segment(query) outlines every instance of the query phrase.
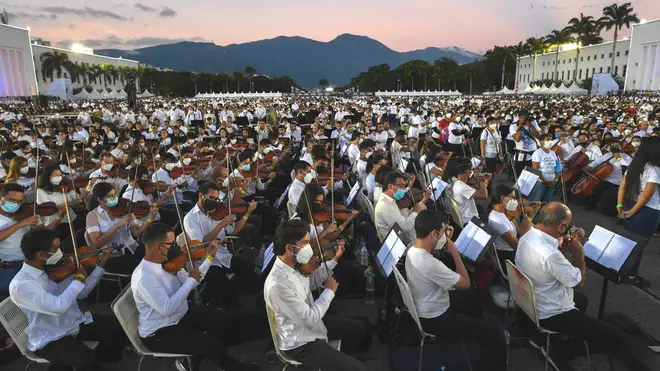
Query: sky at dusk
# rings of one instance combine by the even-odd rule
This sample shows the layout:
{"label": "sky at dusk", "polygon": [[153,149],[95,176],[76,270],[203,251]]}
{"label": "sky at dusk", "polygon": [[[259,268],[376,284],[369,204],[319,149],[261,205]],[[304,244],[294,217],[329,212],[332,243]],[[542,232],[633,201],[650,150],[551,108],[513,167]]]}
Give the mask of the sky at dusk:
{"label": "sky at dusk", "polygon": [[[108,0],[69,0],[57,3],[47,0],[0,0],[0,9],[5,8],[9,13],[10,25],[31,28],[33,37],[40,37],[51,42],[53,46],[67,47],[74,41],[96,49],[107,48],[133,49],[153,45],[183,41],[208,41],[220,45],[253,41],[281,36],[301,36],[326,42],[343,33],[349,33],[371,37],[398,51],[406,51],[428,47],[456,46],[481,53],[495,45],[513,44],[532,36],[544,36],[552,30],[564,27],[569,19],[581,12],[599,18],[607,0],[557,0],[553,1],[531,0],[398,0],[337,0],[329,1],[273,0],[232,1],[220,0],[190,0],[181,2],[144,0],[139,2]],[[640,19],[650,20],[660,18],[660,0],[646,0],[632,3]],[[602,35],[607,40],[612,38],[611,33]],[[623,36],[629,36],[630,30],[624,30]]]}

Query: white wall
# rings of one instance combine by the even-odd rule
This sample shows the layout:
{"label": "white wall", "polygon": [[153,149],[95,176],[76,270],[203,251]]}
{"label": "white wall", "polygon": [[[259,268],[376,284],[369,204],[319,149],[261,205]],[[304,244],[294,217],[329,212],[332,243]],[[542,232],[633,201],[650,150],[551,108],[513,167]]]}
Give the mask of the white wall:
{"label": "white wall", "polygon": [[573,79],[579,82],[588,77],[592,77],[594,73],[610,73],[624,77],[629,75],[628,57],[631,39],[624,39],[616,42],[615,71],[609,71],[611,67],[611,57],[613,42],[608,42],[579,48],[579,58],[577,76],[573,76],[576,66],[577,49],[565,50],[560,51],[558,58],[557,76],[554,77],[556,52],[551,52],[536,56],[536,67],[534,72],[534,56],[522,57],[519,64],[518,81],[519,89],[527,84],[536,80],[551,79],[564,82],[567,86]]}
{"label": "white wall", "polygon": [[631,49],[630,52],[629,73],[626,77],[625,84],[625,90],[660,90],[660,19],[640,24],[633,25]]}
{"label": "white wall", "polygon": [[38,94],[31,52],[29,30],[6,25],[0,25],[0,97],[11,96],[24,97],[37,95]]}
{"label": "white wall", "polygon": [[[110,64],[116,67],[122,66],[126,66],[134,68],[138,68],[138,61],[88,54],[74,52],[69,50],[52,47],[37,45],[32,45],[32,49],[34,57],[34,63],[36,70],[37,79],[40,91],[45,91],[47,86],[51,83],[51,79],[47,78],[44,82],[42,71],[40,58],[43,54],[55,51],[67,53],[69,56],[69,60],[77,64],[83,63],[87,63],[90,67],[94,65],[102,66],[104,64]],[[103,77],[99,77],[96,81],[87,81],[89,85],[93,86],[97,90],[104,89],[106,85]],[[123,88],[124,84],[118,76],[114,84],[107,84],[107,88],[115,90],[119,90]],[[72,81],[73,88],[78,88],[83,86],[83,79],[81,76],[78,81]],[[62,77],[67,78],[71,78],[70,74],[64,68]],[[53,77],[58,77],[54,72]]]}

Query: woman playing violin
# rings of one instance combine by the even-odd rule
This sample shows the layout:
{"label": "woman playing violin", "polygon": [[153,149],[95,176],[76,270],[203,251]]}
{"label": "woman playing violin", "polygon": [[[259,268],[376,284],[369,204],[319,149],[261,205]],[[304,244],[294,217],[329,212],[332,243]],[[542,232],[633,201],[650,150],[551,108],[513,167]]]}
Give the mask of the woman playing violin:
{"label": "woman playing violin", "polygon": [[116,189],[108,183],[97,183],[94,188],[92,200],[86,222],[86,230],[93,250],[108,245],[117,245],[125,247],[108,263],[107,270],[114,273],[130,274],[144,255],[144,248],[139,249],[135,237],[139,237],[144,230],[133,215],[115,216],[111,214],[112,209],[120,205]]}
{"label": "woman playing violin", "polygon": [[[377,152],[369,158],[367,164],[367,170],[366,168],[368,174],[365,179],[365,186],[367,190],[367,197],[374,203],[374,193],[376,185],[376,181],[375,178],[378,171],[381,167],[387,165],[388,163],[387,159],[384,153],[380,152]],[[382,187],[381,190],[382,193]]]}
{"label": "woman playing violin", "polygon": [[34,170],[30,171],[28,160],[20,156],[16,156],[11,160],[8,173],[5,179],[5,184],[12,183],[18,184],[24,187],[25,191],[25,203],[31,203],[34,199],[34,190],[33,190],[35,182]]}
{"label": "woman playing violin", "polygon": [[[36,200],[38,205],[48,202],[52,202],[59,206],[64,207],[64,197],[66,197],[70,212],[71,221],[73,222],[74,230],[79,230],[85,227],[83,219],[79,219],[72,207],[82,206],[82,200],[87,196],[88,191],[84,190],[80,197],[73,188],[69,192],[63,193],[62,183],[64,179],[62,171],[56,163],[45,168],[40,180],[39,188],[37,189]],[[57,231],[59,236],[63,239],[70,234],[68,219],[64,218],[61,222]],[[51,215],[43,217],[43,224],[47,225],[53,222],[57,218],[61,216],[56,212]]]}
{"label": "woman playing violin", "polygon": [[[330,242],[334,241],[339,238],[351,221],[357,217],[359,212],[353,209],[342,224],[338,227],[336,221],[329,220],[324,223],[316,222],[316,213],[331,214],[331,207],[325,204],[325,199],[323,190],[317,185],[311,184],[306,186],[306,194],[301,195],[296,211],[297,217],[309,223],[310,238],[315,239],[318,233],[319,240]],[[311,203],[311,205],[307,203],[307,198]],[[314,214],[310,216],[310,210]]]}
{"label": "woman playing violin", "polygon": [[[129,183],[122,196],[122,198],[133,203],[146,202],[150,207],[150,212],[142,219],[147,220],[156,221],[160,220],[160,214],[158,210],[158,205],[162,205],[165,200],[170,197],[174,189],[171,187],[166,190],[161,198],[154,202],[153,194],[144,192],[146,187],[151,187],[152,185],[148,178],[148,171],[142,167],[138,167],[130,170],[129,173]],[[137,177],[136,176],[136,171],[138,172]]]}

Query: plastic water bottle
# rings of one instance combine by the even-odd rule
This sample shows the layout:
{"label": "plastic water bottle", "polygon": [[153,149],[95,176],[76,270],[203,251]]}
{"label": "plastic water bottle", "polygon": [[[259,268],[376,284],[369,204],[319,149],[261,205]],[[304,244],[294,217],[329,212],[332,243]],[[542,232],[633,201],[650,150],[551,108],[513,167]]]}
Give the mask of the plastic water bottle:
{"label": "plastic water bottle", "polygon": [[366,243],[362,242],[359,255],[360,265],[366,267],[369,265],[369,255],[366,247]]}
{"label": "plastic water bottle", "polygon": [[507,348],[510,344],[510,332],[508,331],[508,327],[506,324],[504,327],[505,342],[507,346]]}
{"label": "plastic water bottle", "polygon": [[368,305],[374,305],[375,303],[375,284],[374,280],[373,271],[369,270],[366,274],[366,291],[365,300]]}
{"label": "plastic water bottle", "polygon": [[261,247],[255,259],[255,274],[260,274],[264,263],[265,252],[267,248],[265,243],[261,243]]}

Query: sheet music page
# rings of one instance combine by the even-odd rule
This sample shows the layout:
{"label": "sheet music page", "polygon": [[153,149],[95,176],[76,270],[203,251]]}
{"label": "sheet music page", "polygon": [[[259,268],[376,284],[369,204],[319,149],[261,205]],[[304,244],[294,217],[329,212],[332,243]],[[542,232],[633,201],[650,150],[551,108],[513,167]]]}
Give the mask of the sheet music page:
{"label": "sheet music page", "polygon": [[470,242],[470,241],[476,232],[477,227],[470,221],[461,232],[455,242],[458,251],[462,254],[465,248]]}
{"label": "sheet music page", "polygon": [[585,256],[595,261],[600,262],[599,260],[610,241],[614,235],[614,233],[606,229],[596,225],[593,231],[584,245],[584,250]]}
{"label": "sheet music page", "polygon": [[339,156],[340,158],[343,157],[348,147],[345,143],[341,148],[340,151]]}
{"label": "sheet music page", "polygon": [[463,255],[472,261],[476,261],[485,247],[488,243],[491,237],[486,231],[475,226],[476,232],[472,239],[466,247],[462,254]]}
{"label": "sheet music page", "polygon": [[353,200],[357,193],[360,188],[360,186],[358,182],[357,181],[353,187],[352,187],[350,192],[345,202],[345,206],[348,207]]}
{"label": "sheet music page", "polygon": [[430,189],[434,189],[434,193],[430,196],[432,201],[440,200],[442,192],[443,192],[448,185],[447,183],[443,181],[440,177],[436,177],[431,183],[428,188]]}
{"label": "sheet music page", "polygon": [[519,176],[517,184],[521,193],[526,196],[528,196],[538,180],[539,176],[524,169]]}
{"label": "sheet music page", "polygon": [[391,253],[391,251],[395,244],[398,237],[395,231],[391,231],[386,237],[386,239],[381,248],[377,254],[377,259],[384,268],[384,263],[386,262],[388,257]]}
{"label": "sheet music page", "polygon": [[605,267],[613,269],[618,272],[619,272],[621,268],[637,243],[634,241],[619,235],[615,234],[602,255],[599,262]]}
{"label": "sheet music page", "polygon": [[274,257],[274,243],[271,243],[266,250],[264,254],[263,260],[263,264],[261,269],[261,273],[264,273],[265,269],[267,268],[271,261]]}
{"label": "sheet music page", "polygon": [[476,168],[481,164],[481,160],[477,159],[479,158],[473,157],[471,160],[474,168]]}
{"label": "sheet music page", "polygon": [[277,209],[280,207],[283,200],[288,194],[289,189],[291,185],[289,184],[286,189],[282,194],[278,200],[275,207]]}
{"label": "sheet music page", "polygon": [[402,170],[400,171],[405,172],[405,170],[407,167],[409,162],[402,158],[401,159],[401,163],[399,165],[399,170]]}

